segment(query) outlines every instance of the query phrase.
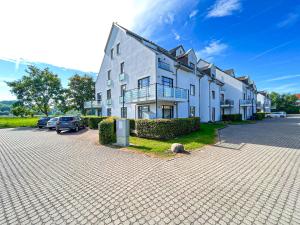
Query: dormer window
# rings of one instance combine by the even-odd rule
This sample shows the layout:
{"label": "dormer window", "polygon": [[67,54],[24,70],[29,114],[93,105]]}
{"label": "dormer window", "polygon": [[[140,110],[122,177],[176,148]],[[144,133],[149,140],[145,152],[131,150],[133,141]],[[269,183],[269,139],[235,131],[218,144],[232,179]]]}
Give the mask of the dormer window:
{"label": "dormer window", "polygon": [[114,49],[112,47],[111,52],[111,59],[113,59]]}
{"label": "dormer window", "polygon": [[194,70],[195,68],[195,64],[191,62],[190,63],[190,68],[191,66]]}

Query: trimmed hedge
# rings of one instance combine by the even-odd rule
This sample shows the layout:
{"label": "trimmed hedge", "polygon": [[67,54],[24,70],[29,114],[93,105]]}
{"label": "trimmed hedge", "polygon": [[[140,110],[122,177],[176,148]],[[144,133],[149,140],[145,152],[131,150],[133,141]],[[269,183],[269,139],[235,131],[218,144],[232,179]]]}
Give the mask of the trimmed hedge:
{"label": "trimmed hedge", "polygon": [[132,131],[136,129],[136,121],[133,119],[129,119],[130,131],[130,133],[134,132]]}
{"label": "trimmed hedge", "polygon": [[141,137],[155,139],[168,139],[176,137],[182,135],[190,133],[199,129],[200,127],[200,119],[199,117],[195,117],[193,118],[189,118],[167,119],[156,119],[152,120],[144,119],[136,120],[135,124],[138,138],[139,137]]}
{"label": "trimmed hedge", "polygon": [[265,118],[265,114],[267,113],[261,112],[257,112],[259,113],[255,113],[253,114],[257,120],[261,120]]}
{"label": "trimmed hedge", "polygon": [[225,121],[241,121],[242,119],[242,114],[225,114],[227,115],[222,115],[222,120]]}
{"label": "trimmed hedge", "polygon": [[87,117],[83,117],[85,125],[86,126],[87,126],[91,129],[98,129],[98,124],[103,120],[107,118],[107,117],[91,116],[85,116]]}
{"label": "trimmed hedge", "polygon": [[102,144],[108,144],[115,143],[116,141],[116,119],[112,117],[109,117],[103,120],[99,123],[99,143]]}

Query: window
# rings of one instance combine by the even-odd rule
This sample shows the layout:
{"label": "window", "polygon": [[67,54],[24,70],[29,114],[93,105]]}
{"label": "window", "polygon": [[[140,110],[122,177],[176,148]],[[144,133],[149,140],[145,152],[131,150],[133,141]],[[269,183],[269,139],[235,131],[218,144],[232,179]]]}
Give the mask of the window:
{"label": "window", "polygon": [[114,49],[111,49],[111,59],[113,59]]}
{"label": "window", "polygon": [[110,89],[108,90],[107,91],[107,99],[111,99],[111,89]]}
{"label": "window", "polygon": [[141,88],[146,87],[150,85],[150,77],[146,77],[146,78],[139,79],[138,82],[138,88]]}
{"label": "window", "polygon": [[102,95],[100,91],[98,94],[97,92],[97,99],[95,100],[99,101],[102,101]]}
{"label": "window", "polygon": [[191,62],[190,63],[190,68],[191,66],[194,70],[195,68],[195,64]]}
{"label": "window", "polygon": [[121,107],[121,118],[127,118],[127,107]]}
{"label": "window", "polygon": [[221,101],[224,101],[224,94],[221,94]]}
{"label": "window", "polygon": [[97,111],[97,116],[102,116],[102,108],[99,108]]}
{"label": "window", "polygon": [[146,106],[138,106],[138,119],[142,119],[143,117],[143,112],[149,112],[150,110],[150,109],[149,105],[144,105]]}
{"label": "window", "polygon": [[126,84],[122,85],[120,87],[121,98],[123,96],[126,90]]}
{"label": "window", "polygon": [[124,73],[124,63],[123,61],[120,65],[120,72],[121,74]]}
{"label": "window", "polygon": [[195,96],[195,85],[192,85],[191,83],[190,88],[190,94],[191,96]]}
{"label": "window", "polygon": [[162,118],[173,118],[173,106],[171,106],[163,105],[162,108]]}
{"label": "window", "polygon": [[162,82],[163,86],[173,87],[173,79],[169,78],[163,76],[162,78]]}
{"label": "window", "polygon": [[215,107],[212,107],[212,121],[214,122],[216,118]]}
{"label": "window", "polygon": [[107,73],[107,80],[111,80],[111,71],[110,69]]}
{"label": "window", "polygon": [[215,99],[215,91],[212,91],[212,99]]}
{"label": "window", "polygon": [[118,43],[117,46],[117,53],[119,56],[120,52],[120,43]]}
{"label": "window", "polygon": [[190,106],[190,117],[195,117],[195,106]]}
{"label": "window", "polygon": [[111,108],[107,108],[107,116],[111,116]]}

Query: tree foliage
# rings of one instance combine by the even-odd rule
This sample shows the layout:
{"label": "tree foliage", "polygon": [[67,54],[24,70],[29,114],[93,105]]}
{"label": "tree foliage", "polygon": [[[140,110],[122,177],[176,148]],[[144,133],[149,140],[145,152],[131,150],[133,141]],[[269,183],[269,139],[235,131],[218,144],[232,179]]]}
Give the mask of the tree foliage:
{"label": "tree foliage", "polygon": [[296,105],[297,98],[296,95],[292,94],[280,94],[275,92],[271,92],[270,96],[272,104],[273,107],[276,108],[276,111],[284,111],[288,113],[299,113],[300,107]]}
{"label": "tree foliage", "polygon": [[84,108],[84,103],[85,101],[89,101],[94,99],[95,91],[95,83],[92,77],[87,75],[79,76],[81,75],[76,74],[70,78],[69,81],[68,88],[69,86],[69,94],[71,106],[73,108],[80,111],[81,113],[85,115],[86,114],[86,110]]}
{"label": "tree foliage", "polygon": [[27,74],[23,76],[20,80],[10,82],[6,82],[9,87],[11,88],[11,92],[16,95],[17,99],[22,102],[23,106],[29,108],[35,107],[41,112],[48,116],[50,108],[54,103],[60,94],[61,90],[61,84],[60,80],[57,75],[53,73],[47,68],[42,70],[34,66],[30,65],[26,70]]}

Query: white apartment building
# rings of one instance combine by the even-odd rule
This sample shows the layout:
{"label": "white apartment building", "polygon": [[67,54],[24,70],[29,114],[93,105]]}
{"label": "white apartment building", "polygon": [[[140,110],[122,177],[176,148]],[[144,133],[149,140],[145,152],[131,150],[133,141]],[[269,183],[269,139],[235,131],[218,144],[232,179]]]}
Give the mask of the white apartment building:
{"label": "white apartment building", "polygon": [[181,45],[171,50],[167,50],[113,22],[113,24],[104,51],[105,53],[97,79],[95,88],[96,92],[94,101],[85,102],[85,108],[91,108],[96,109],[97,115],[108,116],[116,116],[136,119],[141,118],[175,118],[200,117],[202,122],[215,121],[221,120],[223,114],[241,113],[244,119],[248,119],[256,110],[256,89],[254,83],[247,77],[237,78],[228,72],[223,71],[217,67],[203,60],[198,61],[193,49],[185,51],[184,47]]}
{"label": "white apartment building", "polygon": [[271,100],[267,92],[263,91],[259,91],[257,94],[257,111],[259,112],[263,112],[270,113],[271,111]]}

